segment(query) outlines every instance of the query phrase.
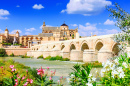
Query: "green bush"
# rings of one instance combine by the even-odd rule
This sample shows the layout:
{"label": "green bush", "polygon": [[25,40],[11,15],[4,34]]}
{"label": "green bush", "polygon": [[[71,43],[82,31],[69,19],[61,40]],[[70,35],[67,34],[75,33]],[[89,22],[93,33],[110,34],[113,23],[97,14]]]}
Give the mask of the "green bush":
{"label": "green bush", "polygon": [[12,57],[14,57],[15,56],[13,52],[12,54],[9,55]]}
{"label": "green bush", "polygon": [[26,55],[22,55],[21,58],[32,58]]}
{"label": "green bush", "polygon": [[43,59],[48,60],[51,58],[51,57],[52,56],[49,56]]}
{"label": "green bush", "polygon": [[43,59],[43,55],[42,55],[37,58],[38,59]]}
{"label": "green bush", "polygon": [[4,57],[6,54],[6,53],[5,49],[1,48],[0,49],[0,57]]}
{"label": "green bush", "polygon": [[92,63],[86,63],[82,65],[85,66],[92,65],[92,67],[104,67],[101,65],[103,64],[98,62],[96,61]]}
{"label": "green bush", "polygon": [[63,58],[62,61],[69,61],[71,60],[67,58]]}

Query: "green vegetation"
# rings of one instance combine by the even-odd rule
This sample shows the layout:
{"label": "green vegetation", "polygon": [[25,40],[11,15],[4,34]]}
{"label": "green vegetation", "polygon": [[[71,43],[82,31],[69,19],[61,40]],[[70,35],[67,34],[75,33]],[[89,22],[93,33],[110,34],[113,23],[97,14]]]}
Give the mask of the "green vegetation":
{"label": "green vegetation", "polygon": [[104,67],[102,65],[102,63],[100,63],[97,61],[90,63],[86,63],[82,65],[85,66],[92,65],[92,67],[96,68],[100,67]]}
{"label": "green vegetation", "polygon": [[72,39],[74,39],[74,33],[72,36]]}
{"label": "green vegetation", "polygon": [[6,54],[6,53],[5,49],[1,48],[0,49],[0,57],[8,56]]}
{"label": "green vegetation", "polygon": [[21,58],[33,58],[31,57],[26,55],[22,55]]}
{"label": "green vegetation", "polygon": [[54,57],[49,56],[43,59],[51,61],[57,60],[64,61],[69,61],[69,59],[67,58],[62,58],[62,56],[58,56]]}
{"label": "green vegetation", "polygon": [[43,59],[43,55],[42,55],[37,58],[38,59]]}
{"label": "green vegetation", "polygon": [[9,55],[12,57],[14,57],[15,56],[13,52],[12,54]]}

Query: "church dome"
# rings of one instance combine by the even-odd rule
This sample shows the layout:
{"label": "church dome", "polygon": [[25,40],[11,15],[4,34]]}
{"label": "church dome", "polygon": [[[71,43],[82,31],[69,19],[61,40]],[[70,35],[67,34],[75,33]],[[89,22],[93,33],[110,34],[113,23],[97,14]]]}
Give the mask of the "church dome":
{"label": "church dome", "polygon": [[7,27],[5,30],[6,31],[8,31]]}
{"label": "church dome", "polygon": [[20,33],[18,31],[15,33]]}
{"label": "church dome", "polygon": [[66,23],[64,22],[65,23],[60,26],[69,26],[65,24]]}

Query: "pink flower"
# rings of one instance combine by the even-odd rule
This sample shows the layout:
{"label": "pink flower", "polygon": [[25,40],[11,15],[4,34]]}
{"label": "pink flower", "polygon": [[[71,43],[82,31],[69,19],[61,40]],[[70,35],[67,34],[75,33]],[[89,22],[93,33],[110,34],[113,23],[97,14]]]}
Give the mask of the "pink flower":
{"label": "pink flower", "polygon": [[49,76],[49,80],[52,80],[51,76],[50,78]]}
{"label": "pink flower", "polygon": [[13,68],[11,71],[13,72],[17,70]]}
{"label": "pink flower", "polygon": [[36,73],[39,75],[42,73],[38,72]]}
{"label": "pink flower", "polygon": [[53,71],[50,72],[53,73]]}
{"label": "pink flower", "polygon": [[33,84],[33,80],[32,79],[29,80],[31,84],[32,82]]}
{"label": "pink flower", "polygon": [[46,68],[49,69],[49,67]]}
{"label": "pink flower", "polygon": [[3,66],[0,67],[3,68]]}
{"label": "pink flower", "polygon": [[29,79],[26,80],[29,81]]}
{"label": "pink flower", "polygon": [[10,65],[11,70],[13,67],[14,69],[14,65]]}
{"label": "pink flower", "polygon": [[25,75],[24,77],[23,75],[22,80],[25,79]]}
{"label": "pink flower", "polygon": [[63,77],[64,76],[60,77],[62,80]]}
{"label": "pink flower", "polygon": [[27,86],[28,82],[27,82],[23,85],[26,86]]}
{"label": "pink flower", "polygon": [[60,82],[60,80],[57,81]]}
{"label": "pink flower", "polygon": [[17,86],[18,84],[18,82],[16,82],[15,85]]}
{"label": "pink flower", "polygon": [[25,71],[28,72],[28,70]]}
{"label": "pink flower", "polygon": [[18,79],[15,79],[15,82],[18,82]]}

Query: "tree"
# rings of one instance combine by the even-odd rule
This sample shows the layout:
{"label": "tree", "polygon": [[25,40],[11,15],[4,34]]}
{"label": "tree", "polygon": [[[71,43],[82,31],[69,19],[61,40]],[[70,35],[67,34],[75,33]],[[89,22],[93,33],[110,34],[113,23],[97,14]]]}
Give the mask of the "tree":
{"label": "tree", "polygon": [[123,10],[116,2],[115,5],[116,9],[111,8],[107,6],[106,5],[107,10],[111,12],[113,14],[110,14],[110,16],[117,20],[116,26],[120,28],[123,32],[130,33],[130,15],[127,11],[126,13],[125,10]]}
{"label": "tree", "polygon": [[111,12],[113,14],[110,14],[110,18],[111,17],[117,20],[116,25],[118,27],[122,30],[122,33],[119,33],[117,36],[116,34],[114,38],[115,42],[116,42],[120,44],[119,46],[118,44],[119,51],[120,49],[119,55],[122,55],[126,53],[126,51],[127,53],[126,48],[130,42],[130,15],[127,11],[126,13],[125,10],[123,10],[116,2],[114,8],[115,6],[115,9],[111,8],[107,6],[106,5],[107,10]]}

